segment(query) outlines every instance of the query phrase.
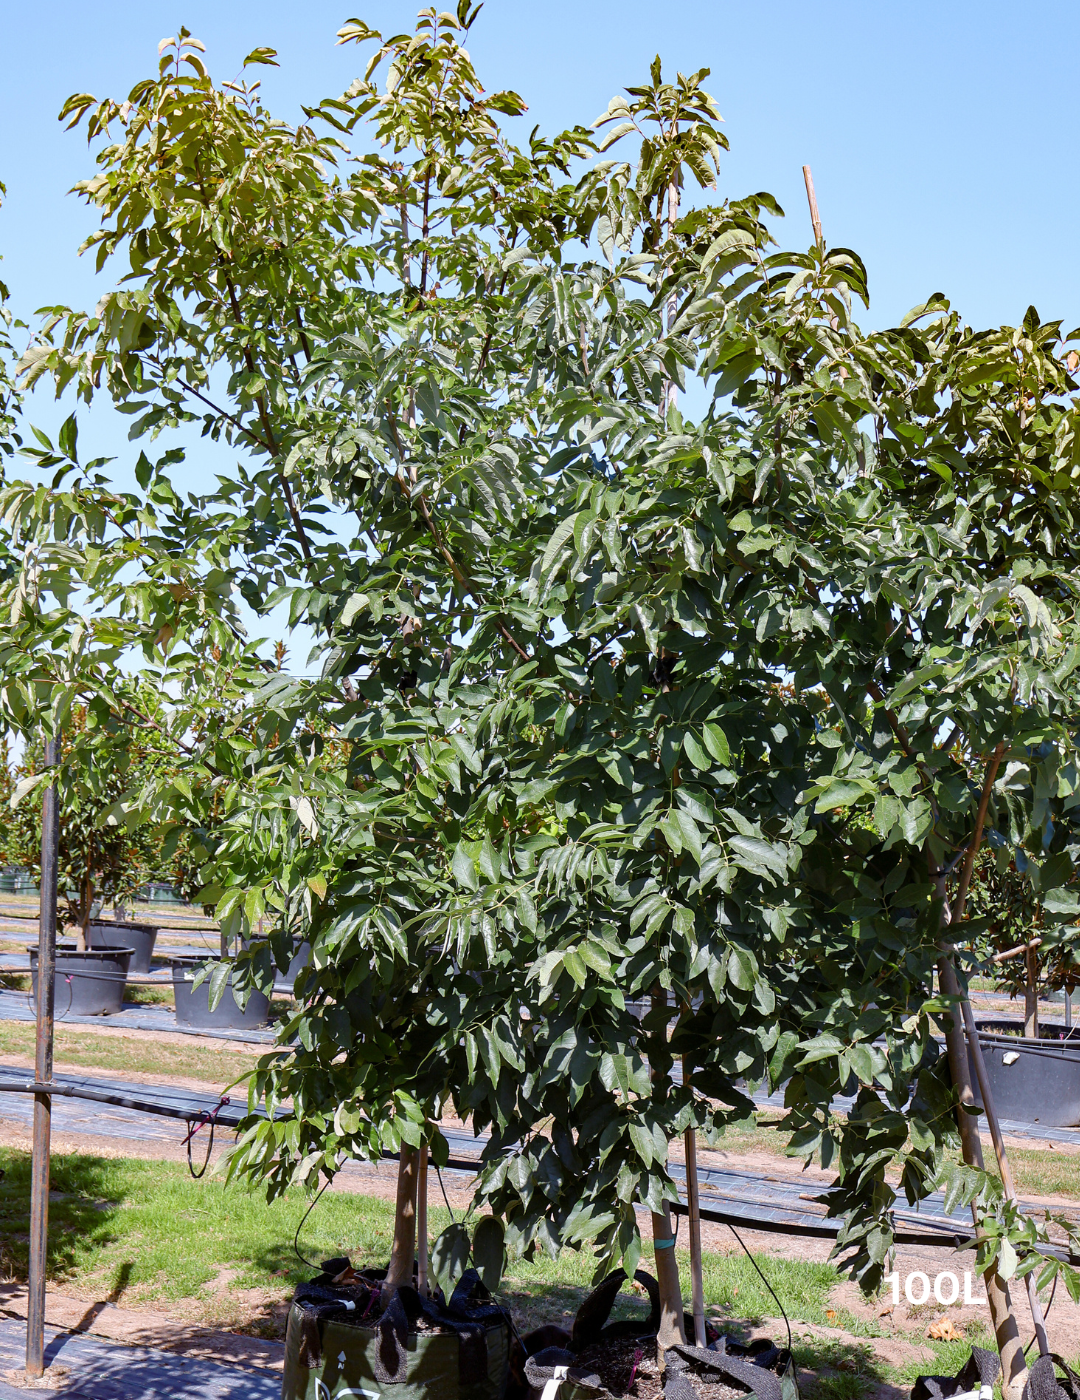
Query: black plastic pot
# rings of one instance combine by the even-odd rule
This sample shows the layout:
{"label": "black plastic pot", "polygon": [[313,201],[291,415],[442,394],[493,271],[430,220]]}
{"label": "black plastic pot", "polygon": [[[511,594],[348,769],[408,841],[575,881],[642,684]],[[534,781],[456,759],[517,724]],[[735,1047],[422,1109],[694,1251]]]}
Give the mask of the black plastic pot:
{"label": "black plastic pot", "polygon": [[239,1006],[233,994],[231,977],[217,1006],[212,1012],[209,1007],[210,976],[206,978],[197,988],[193,986],[195,976],[206,960],[200,957],[173,957],[171,963],[176,1015],[178,1023],[201,1029],[236,1030],[262,1028],[268,1023],[269,999],[260,991],[252,990],[244,1007]]}
{"label": "black plastic pot", "polygon": [[[1023,1038],[1024,1022],[1013,1018],[978,1018],[977,1023],[979,1031],[1007,1035],[1011,1038]],[[1039,1021],[1039,1040],[1054,1042],[1066,1040],[1080,1040],[1080,1026],[1075,1025],[1067,1029],[1061,1021]]]}
{"label": "black plastic pot", "polygon": [[[1035,1040],[1013,1035],[997,1034],[980,1030],[979,1037],[996,1111],[1000,1118],[1025,1123],[1036,1122],[1051,1127],[1070,1127],[1080,1125],[1080,1046],[1074,1041]],[[976,1103],[982,1105],[973,1060],[970,1067]]]}
{"label": "black plastic pot", "polygon": [[[103,946],[79,952],[74,942],[57,943],[54,985],[54,1006],[56,1019],[60,1020],[69,1015],[100,1015],[115,1014],[122,1009],[125,985],[133,950],[130,946]],[[38,977],[38,947],[31,946],[27,948],[31,964],[32,991],[36,1002]]]}
{"label": "black plastic pot", "polygon": [[88,925],[87,937],[90,946],[94,948],[113,945],[120,943],[131,946],[134,951],[130,968],[131,973],[142,974],[150,973],[152,955],[158,931],[157,926],[143,923],[132,923],[112,921],[95,921]]}

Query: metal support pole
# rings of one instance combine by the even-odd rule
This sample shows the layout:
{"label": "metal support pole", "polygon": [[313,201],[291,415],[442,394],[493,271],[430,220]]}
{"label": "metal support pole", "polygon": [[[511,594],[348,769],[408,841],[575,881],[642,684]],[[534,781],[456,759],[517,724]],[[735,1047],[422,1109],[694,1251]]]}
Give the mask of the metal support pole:
{"label": "metal support pole", "polygon": [[[52,782],[45,790],[42,811],[42,852],[41,863],[35,1076],[36,1083],[47,1083],[52,1080],[54,1033],[54,989],[57,921],[57,885],[59,830],[58,788]],[[47,1258],[51,1123],[51,1094],[39,1092],[34,1099],[26,1359],[26,1373],[32,1378],[40,1378],[44,1372],[45,1287]],[[56,767],[60,761],[60,741],[58,737],[46,741],[45,766]]]}
{"label": "metal support pole", "polygon": [[1065,990],[1065,1026],[1066,1030],[1070,1030],[1073,1024],[1072,1017],[1072,994],[1070,990]]}

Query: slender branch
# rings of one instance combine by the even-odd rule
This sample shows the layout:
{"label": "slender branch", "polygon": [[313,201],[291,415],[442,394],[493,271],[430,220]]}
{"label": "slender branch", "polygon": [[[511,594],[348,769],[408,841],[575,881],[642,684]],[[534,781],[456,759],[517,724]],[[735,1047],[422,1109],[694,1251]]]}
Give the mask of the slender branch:
{"label": "slender branch", "polygon": [[310,363],[312,358],[311,349],[303,323],[299,306],[294,308],[294,316],[298,329],[302,348],[307,362]]}
{"label": "slender branch", "polygon": [[866,688],[868,693],[875,701],[884,706],[887,721],[907,757],[915,763],[923,780],[928,784],[930,791],[928,795],[932,808],[936,808],[932,792],[932,780],[924,765],[919,759],[914,750],[910,738],[904,725],[900,723],[894,711],[885,704],[885,695],[876,682],[869,682]]}
{"label": "slender branch", "polygon": [[984,825],[992,790],[1005,749],[1005,744],[1003,740],[996,747],[987,765],[983,788],[976,816],[975,829],[962,866],[953,912],[954,920],[958,921],[962,919],[975,858],[981,845]]}
{"label": "slender branch", "polygon": [[[272,445],[266,442],[240,419],[223,408],[205,394],[183,378],[178,378],[177,382],[184,391],[199,400],[221,418],[229,422],[239,431],[264,450],[269,452],[273,451]],[[147,357],[164,375],[167,371],[159,356],[152,355]]]}
{"label": "slender branch", "polygon": [[1004,962],[1041,946],[1044,940],[1041,936],[992,956],[989,961],[996,965]]}
{"label": "slender branch", "polygon": [[[298,535],[302,553],[306,562],[311,563],[312,552],[292,490],[284,470],[279,461],[280,448],[275,438],[264,393],[255,396],[268,450],[275,460],[287,507]],[[243,327],[243,320],[232,280],[226,272],[224,278],[235,322],[238,327]],[[255,374],[255,362],[249,346],[245,342],[242,351],[249,373]]]}

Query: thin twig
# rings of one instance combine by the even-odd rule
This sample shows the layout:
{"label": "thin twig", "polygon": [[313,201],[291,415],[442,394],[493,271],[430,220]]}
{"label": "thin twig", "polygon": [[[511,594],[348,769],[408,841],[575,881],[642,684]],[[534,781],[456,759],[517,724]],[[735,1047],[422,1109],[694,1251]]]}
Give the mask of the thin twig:
{"label": "thin twig", "polygon": [[982,792],[976,817],[975,829],[964,860],[953,908],[953,919],[958,922],[963,919],[966,900],[975,858],[981,845],[984,825],[993,786],[1005,749],[1005,744],[1003,740],[997,746],[988,763]]}

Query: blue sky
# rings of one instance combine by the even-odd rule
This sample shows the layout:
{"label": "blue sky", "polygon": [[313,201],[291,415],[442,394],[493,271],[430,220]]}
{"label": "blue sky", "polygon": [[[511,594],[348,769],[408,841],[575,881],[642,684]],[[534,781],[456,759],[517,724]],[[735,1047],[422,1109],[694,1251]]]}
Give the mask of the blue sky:
{"label": "blue sky", "polygon": [[[724,193],[771,189],[789,212],[782,231],[792,243],[810,241],[799,168],[812,163],[828,240],[860,250],[871,270],[871,321],[888,324],[932,290],[944,290],[977,322],[1015,321],[1030,301],[1073,324],[1080,320],[1080,274],[1073,242],[1080,188],[1073,107],[1080,45],[1080,5],[904,0],[775,0],[769,4],[679,1],[645,4],[630,0],[548,0],[542,5],[488,0],[469,45],[487,86],[513,86],[530,102],[530,118],[547,128],[594,118],[623,84],[642,79],[656,51],[671,69],[707,65],[733,149],[724,162]],[[88,217],[65,191],[90,167],[83,137],[62,131],[54,117],[70,91],[119,95],[155,66],[156,42],[182,22],[207,44],[212,72],[231,77],[248,48],[265,43],[280,50],[281,70],[261,70],[270,107],[291,119],[302,103],[339,91],[357,70],[355,48],[334,48],[333,35],[352,7],[372,24],[389,31],[410,27],[417,6],[395,0],[327,0],[160,4],[155,0],[109,0],[103,7],[51,0],[46,4],[10,6],[0,32],[7,61],[1,97],[0,175],[10,190],[0,221],[4,274],[22,311],[51,299],[92,300],[93,277],[74,255]]]}
{"label": "blue sky", "polygon": [[[1074,108],[1080,50],[1080,5],[1033,0],[1022,6],[987,0],[774,0],[770,4],[713,0],[546,0],[543,5],[488,0],[468,46],[487,87],[515,87],[531,105],[527,122],[549,130],[599,116],[613,92],[645,78],[655,52],[670,71],[707,66],[732,149],[724,159],[721,192],[733,196],[766,188],[789,213],[776,232],[783,245],[807,247],[811,239],[800,166],[812,164],[827,241],[856,248],[869,266],[871,301],[866,323],[887,326],[934,290],[944,291],[975,324],[1016,323],[1030,302],[1071,329],[1080,322],[1080,273],[1075,243],[1080,187]],[[270,110],[287,119],[298,119],[301,105],[341,91],[358,70],[356,49],[334,47],[334,32],[352,12],[388,33],[411,27],[417,6],[400,0],[216,1],[164,5],[155,0],[108,0],[104,6],[42,1],[7,7],[0,28],[6,64],[0,95],[0,173],[9,193],[0,217],[0,274],[10,284],[16,313],[25,317],[47,301],[89,306],[103,288],[75,251],[92,224],[68,188],[93,169],[82,133],[64,133],[55,116],[69,92],[123,96],[137,79],[155,71],[157,42],[183,23],[206,44],[212,73],[233,77],[245,53],[258,44],[278,48],[282,68],[260,70]],[[121,479],[135,454],[125,441],[127,422],[101,408],[84,425],[81,441],[93,450],[118,454]],[[61,416],[40,390],[31,398],[29,417],[50,428]],[[195,445],[191,453],[193,478],[211,468],[210,447]]]}
{"label": "blue sky", "polygon": [[[1080,322],[1080,269],[1075,244],[1080,188],[1080,153],[1073,111],[1080,46],[1080,5],[1036,0],[1023,6],[963,0],[773,0],[772,4],[693,0],[548,0],[542,5],[488,0],[469,46],[486,85],[515,87],[531,105],[528,120],[547,128],[594,119],[623,84],[642,80],[656,51],[669,69],[708,66],[732,149],[723,162],[723,193],[771,190],[788,212],[777,233],[790,246],[811,241],[800,166],[812,164],[827,240],[859,250],[870,270],[870,324],[889,325],[932,291],[942,290],[977,324],[1015,323],[1029,303],[1073,326]],[[90,266],[75,255],[90,219],[68,188],[92,168],[82,134],[63,132],[55,116],[70,91],[123,96],[137,78],[154,71],[157,41],[183,23],[206,44],[212,72],[232,77],[246,51],[258,44],[279,49],[282,68],[261,70],[268,105],[285,118],[298,118],[300,105],[340,91],[357,71],[357,51],[334,46],[334,32],[353,10],[390,33],[410,26],[417,6],[404,0],[328,0],[161,4],[154,0],[109,0],[103,7],[51,0],[46,4],[10,6],[0,32],[7,61],[0,99],[0,175],[9,191],[0,219],[1,271],[21,315],[49,301],[90,304],[99,291]],[[35,416],[53,419],[43,404]]]}

